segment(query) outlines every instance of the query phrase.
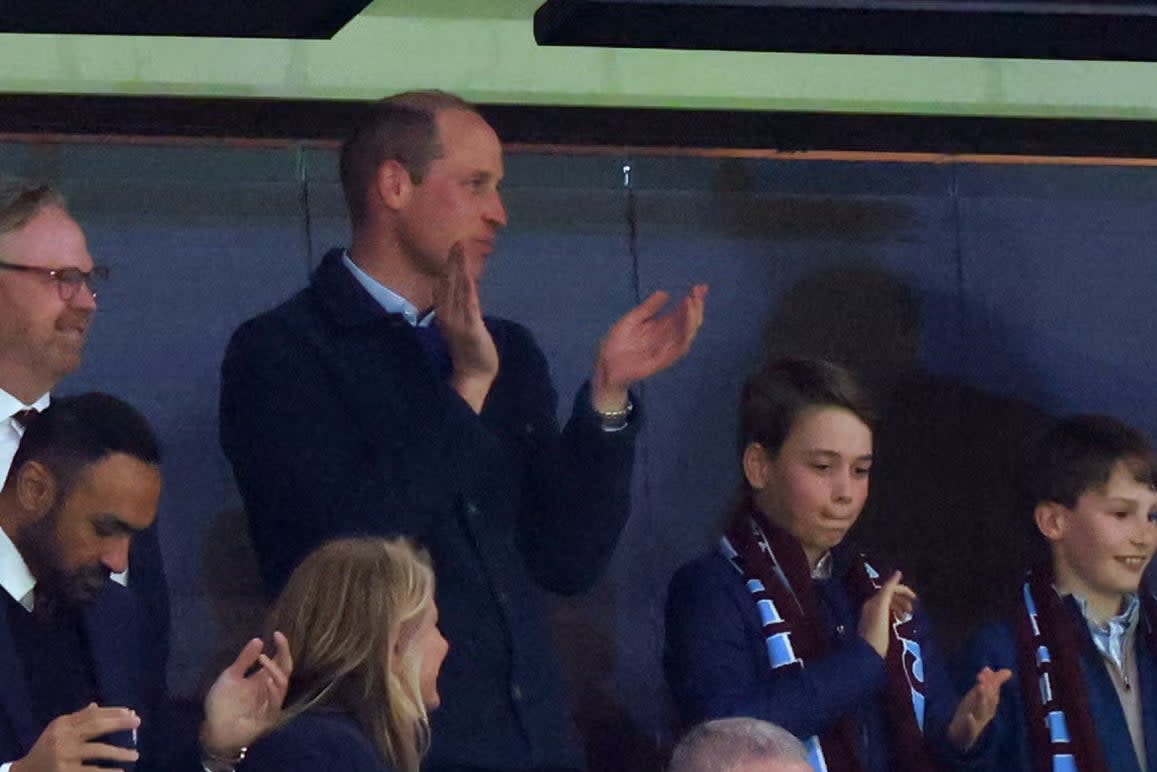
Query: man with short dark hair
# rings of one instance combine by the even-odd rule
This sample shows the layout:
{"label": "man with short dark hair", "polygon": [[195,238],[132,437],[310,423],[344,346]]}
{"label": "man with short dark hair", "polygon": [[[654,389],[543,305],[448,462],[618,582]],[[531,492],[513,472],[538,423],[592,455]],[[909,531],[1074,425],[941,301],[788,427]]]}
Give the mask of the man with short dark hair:
{"label": "man with short dark hair", "polygon": [[[94,393],[57,400],[28,425],[0,496],[0,737],[0,772],[45,772],[94,768],[80,764],[136,765],[138,770],[198,769],[196,752],[175,755],[165,746],[160,716],[164,673],[156,672],[142,653],[138,607],[127,589],[110,579],[110,572],[125,571],[133,538],[153,524],[162,485],[158,443],[146,420],[134,408],[109,395]],[[201,735],[206,769],[219,772],[243,755],[242,748],[268,729],[278,716],[292,664],[284,637],[277,637],[277,662],[263,655],[261,640],[251,641],[209,692]],[[245,672],[260,662],[260,668],[246,679]]]}
{"label": "man with short dark hair", "polygon": [[507,216],[499,189],[504,174],[501,144],[495,132],[471,105],[443,92],[413,92],[374,104],[342,148],[341,173],[353,229],[352,246],[327,253],[307,288],[278,308],[246,323],[234,334],[222,367],[221,436],[246,506],[267,589],[278,590],[301,557],[327,538],[360,533],[408,535],[429,548],[438,572],[437,603],[451,649],[439,679],[444,705],[431,716],[433,741],[427,768],[440,770],[575,769],[582,763],[572,740],[537,587],[574,594],[590,587],[606,565],[628,515],[630,479],[640,408],[627,387],[677,362],[689,349],[702,320],[707,287],[698,285],[670,314],[660,315],[668,295],[657,292],[615,324],[602,341],[589,382],[578,392],[570,421],[560,434],[547,362],[526,328],[508,320],[483,315],[477,287]]}

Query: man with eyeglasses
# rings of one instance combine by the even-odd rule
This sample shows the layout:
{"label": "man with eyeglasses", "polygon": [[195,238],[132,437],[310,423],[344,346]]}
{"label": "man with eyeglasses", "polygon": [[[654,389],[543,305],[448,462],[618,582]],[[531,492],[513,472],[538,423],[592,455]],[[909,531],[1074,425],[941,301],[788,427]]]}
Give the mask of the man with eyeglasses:
{"label": "man with eyeglasses", "polygon": [[[70,214],[64,196],[53,187],[0,176],[0,486],[7,477],[12,460],[28,422],[49,405],[50,394],[64,377],[79,369],[90,325],[97,309],[97,295],[102,281],[108,278],[108,269],[94,264],[84,232]],[[150,668],[163,674],[167,666],[169,647],[169,598],[155,525],[135,538],[127,572],[112,575],[113,580],[130,586],[140,601],[144,613],[141,628],[146,645],[141,648]]]}
{"label": "man with eyeglasses", "polygon": [[39,411],[48,406],[50,391],[67,375],[79,368],[88,331],[96,309],[93,282],[108,272],[95,269],[82,230],[69,214],[61,194],[48,186],[34,186],[18,181],[0,181],[0,417],[5,424],[0,431],[0,469],[5,476],[22,434],[28,411]]}

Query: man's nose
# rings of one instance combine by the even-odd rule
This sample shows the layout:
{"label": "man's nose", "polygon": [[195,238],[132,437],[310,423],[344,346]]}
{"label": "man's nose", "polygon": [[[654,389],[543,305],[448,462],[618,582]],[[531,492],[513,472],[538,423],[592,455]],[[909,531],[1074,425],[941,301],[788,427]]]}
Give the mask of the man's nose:
{"label": "man's nose", "polygon": [[500,227],[505,227],[507,224],[507,213],[501,195],[498,191],[494,191],[492,200],[485,214],[486,219]]}
{"label": "man's nose", "polygon": [[72,307],[84,310],[95,310],[97,306],[96,293],[89,281],[85,280],[77,287],[73,295],[68,302]]}
{"label": "man's nose", "polygon": [[131,538],[126,536],[112,539],[106,547],[101,560],[102,564],[112,572],[121,573],[127,570],[128,566]]}

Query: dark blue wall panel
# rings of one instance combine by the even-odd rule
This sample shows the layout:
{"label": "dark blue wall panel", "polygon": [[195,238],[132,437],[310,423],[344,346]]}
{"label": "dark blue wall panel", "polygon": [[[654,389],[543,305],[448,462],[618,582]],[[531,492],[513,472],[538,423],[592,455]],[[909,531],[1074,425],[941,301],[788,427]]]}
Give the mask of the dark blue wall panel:
{"label": "dark blue wall panel", "polygon": [[[505,191],[511,222],[490,265],[483,295],[488,310],[526,323],[551,361],[564,419],[576,388],[589,373],[599,339],[616,318],[655,288],[681,295],[695,282],[711,283],[707,322],[688,360],[642,387],[649,418],[638,457],[633,515],[607,578],[588,598],[555,603],[556,641],[569,673],[577,719],[600,769],[653,767],[656,745],[669,735],[670,717],[659,668],[665,583],[676,566],[709,546],[737,480],[734,443],[735,403],[743,376],[764,349],[848,350],[867,366],[892,364],[896,342],[856,337],[878,315],[848,301],[810,301],[806,289],[818,276],[879,274],[909,291],[923,324],[914,348],[928,370],[998,395],[1027,398],[1050,412],[1100,409],[1157,430],[1157,408],[1148,397],[1155,366],[1147,344],[1157,264],[1150,255],[1157,231],[1157,171],[1143,169],[548,155],[524,153],[509,158]],[[83,368],[63,390],[101,388],[121,395],[140,406],[157,425],[168,451],[161,534],[173,591],[174,639],[171,679],[179,694],[195,693],[206,670],[257,628],[262,606],[236,492],[216,440],[217,369],[228,334],[239,323],[300,288],[325,249],[349,239],[333,151],[306,148],[253,148],[120,145],[26,145],[0,143],[0,170],[55,179],[65,189],[99,259],[115,268]]]}

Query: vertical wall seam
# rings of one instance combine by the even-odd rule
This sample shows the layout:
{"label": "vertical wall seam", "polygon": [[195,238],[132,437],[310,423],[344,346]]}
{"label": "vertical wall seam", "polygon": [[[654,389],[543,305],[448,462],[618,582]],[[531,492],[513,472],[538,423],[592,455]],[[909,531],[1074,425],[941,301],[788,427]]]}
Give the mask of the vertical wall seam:
{"label": "vertical wall seam", "polygon": [[[622,164],[622,183],[625,190],[625,205],[624,216],[627,229],[628,251],[631,263],[631,293],[636,306],[643,301],[639,244],[638,205],[634,185],[638,170],[628,149]],[[638,468],[641,474],[639,512],[646,532],[653,532],[656,527],[651,478],[653,473],[650,450],[652,437],[649,425],[644,425],[642,441],[638,445]],[[663,711],[657,707],[664,704],[663,685],[661,679],[649,704],[656,710],[651,716],[652,732],[652,741],[656,749],[661,749],[664,737]],[[647,644],[661,659],[662,639],[662,617],[657,606],[650,611],[649,638]],[[657,586],[662,578],[657,576],[656,556],[650,551],[645,566],[649,586]],[[647,381],[641,381],[634,386],[641,402],[646,402],[647,392]]]}
{"label": "vertical wall seam", "polygon": [[313,235],[308,167],[305,147],[300,143],[296,143],[294,147],[295,155],[295,164],[299,187],[299,203],[302,215],[302,236],[304,240],[305,271],[306,281],[311,274],[316,263],[313,251]]}
{"label": "vertical wall seam", "polygon": [[957,355],[964,364],[964,372],[954,374],[955,376],[970,379],[973,373],[973,362],[970,354],[971,348],[966,345],[969,331],[968,306],[966,299],[966,283],[967,279],[964,263],[964,253],[962,237],[962,224],[959,180],[960,164],[955,162],[950,165],[951,171],[951,185],[950,194],[952,202],[954,245],[958,318],[958,325],[956,347]]}

